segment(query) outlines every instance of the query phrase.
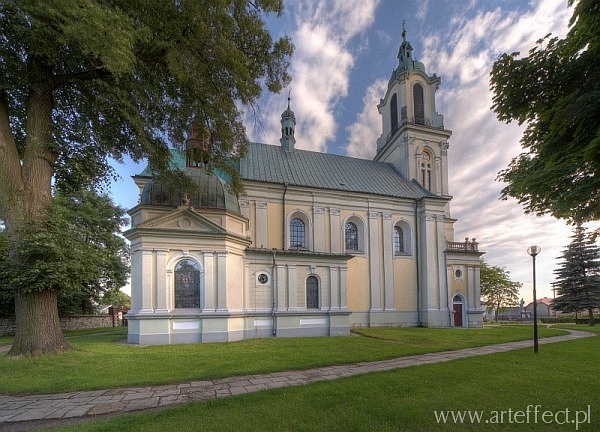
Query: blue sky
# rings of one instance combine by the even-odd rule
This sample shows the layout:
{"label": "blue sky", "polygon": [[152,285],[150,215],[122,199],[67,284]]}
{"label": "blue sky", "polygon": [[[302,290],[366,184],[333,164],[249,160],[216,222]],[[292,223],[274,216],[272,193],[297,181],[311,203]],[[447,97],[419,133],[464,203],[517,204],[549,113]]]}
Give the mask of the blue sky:
{"label": "blue sky", "polygon": [[[564,38],[572,10],[567,8],[567,0],[416,0],[288,0],[282,18],[269,17],[268,22],[273,35],[288,34],[297,47],[291,65],[292,108],[295,112],[297,148],[367,158],[374,157],[377,139],[381,132],[381,121],[376,106],[385,91],[389,77],[396,66],[403,21],[416,58],[424,63],[429,74],[436,73],[443,80],[437,95],[437,111],[444,116],[446,128],[453,131],[449,152],[450,192],[454,197],[451,205],[452,215],[459,220],[455,225],[456,240],[460,241],[466,237],[477,238],[489,264],[504,267],[510,272],[512,280],[523,282],[522,297],[531,301],[531,260],[525,251],[533,243],[542,247],[538,260],[538,298],[553,295],[550,289],[557,257],[569,242],[571,228],[563,222],[547,217],[526,216],[516,200],[500,201],[498,196],[503,185],[495,181],[498,172],[521,152],[519,141],[523,128],[498,122],[490,109],[489,73],[494,60],[500,53],[519,51],[524,54],[549,32]],[[248,136],[253,141],[278,145],[280,113],[286,108],[287,90],[278,95],[265,94],[260,104],[262,115],[258,123],[249,117],[246,125]],[[122,179],[110,185],[114,201],[129,209],[137,203],[137,189],[130,177],[144,167],[127,163],[115,166]]]}

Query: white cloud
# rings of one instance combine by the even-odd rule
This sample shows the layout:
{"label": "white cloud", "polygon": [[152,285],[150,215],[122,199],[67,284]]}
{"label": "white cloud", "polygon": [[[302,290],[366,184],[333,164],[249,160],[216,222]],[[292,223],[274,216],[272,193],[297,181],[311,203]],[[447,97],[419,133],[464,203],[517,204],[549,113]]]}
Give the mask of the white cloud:
{"label": "white cloud", "polygon": [[[524,216],[522,207],[515,200],[499,201],[502,184],[494,180],[498,172],[506,167],[512,158],[522,151],[519,142],[524,128],[498,122],[491,110],[491,93],[489,89],[489,73],[496,56],[503,52],[528,51],[538,39],[550,32],[564,37],[570,12],[562,2],[547,0],[536,4],[536,8],[523,14],[507,13],[498,8],[486,13],[480,12],[472,20],[461,17],[451,20],[455,25],[439,34],[428,37],[424,42],[423,60],[430,73],[437,72],[443,80],[439,95],[440,106],[444,106],[445,126],[453,131],[449,156],[453,216],[460,219],[456,226],[457,239],[475,235],[487,254],[485,258],[490,264],[505,267],[511,272],[511,278],[525,283],[524,297],[530,300],[530,258],[526,253],[527,246],[538,243],[543,250],[538,259],[539,296],[551,295],[550,284],[554,279],[553,271],[556,258],[568,240],[570,228],[562,222],[549,217]],[[447,34],[451,35],[448,41],[443,36]]]}
{"label": "white cloud", "polygon": [[[489,72],[499,53],[519,51],[525,53],[534,46],[537,40],[550,32],[561,37],[566,34],[568,19],[572,11],[567,9],[563,2],[546,0],[535,4],[531,10],[525,13],[507,12],[499,8],[485,12],[479,12],[470,20],[465,14],[449,17],[448,25],[423,40],[422,60],[430,74],[436,73],[442,77],[442,84],[437,97],[437,109],[444,117],[445,127],[453,131],[449,148],[450,192],[453,196],[452,213],[458,220],[456,226],[456,240],[460,241],[467,236],[476,238],[487,253],[485,257],[490,264],[505,267],[510,271],[513,279],[524,283],[523,297],[530,300],[530,258],[526,253],[527,247],[536,243],[544,249],[538,259],[538,280],[539,296],[551,295],[550,284],[554,279],[553,271],[556,258],[569,241],[570,227],[552,218],[524,215],[522,206],[514,200],[499,201],[503,185],[495,180],[498,172],[506,167],[512,158],[522,152],[519,141],[524,129],[513,124],[507,125],[499,122],[491,110],[491,93],[489,89]],[[363,99],[364,107],[353,125],[349,126],[350,136],[347,154],[360,157],[370,157],[374,154],[362,143],[374,143],[381,132],[380,117],[374,107],[385,92],[387,79],[384,86],[379,80],[369,87]]]}
{"label": "white cloud", "polygon": [[427,15],[429,8],[429,0],[426,0],[419,3],[415,17],[422,23],[425,19]]}
{"label": "white cloud", "polygon": [[[297,121],[296,131],[297,147],[315,151],[326,151],[326,143],[335,138],[338,126],[335,120],[334,113],[336,103],[348,94],[349,75],[354,63],[354,58],[349,49],[349,43],[351,39],[367,30],[374,22],[375,9],[380,0],[366,0],[358,3],[341,0],[322,2],[314,0],[306,0],[292,5],[296,26],[291,36],[296,48],[290,68],[293,79],[291,86],[293,90],[291,106]],[[252,140],[275,144],[280,138],[279,114],[285,109],[285,96],[270,95],[264,103],[267,120],[260,135],[249,133]],[[368,45],[368,41],[363,40],[358,48]]]}
{"label": "white cloud", "polygon": [[384,95],[387,88],[387,80],[382,79],[377,81],[368,88],[363,98],[363,108],[362,112],[358,114],[356,122],[347,127],[349,134],[349,142],[345,152],[350,156],[367,159],[371,159],[375,156],[376,150],[376,139],[381,133],[381,116],[377,109],[380,99]]}

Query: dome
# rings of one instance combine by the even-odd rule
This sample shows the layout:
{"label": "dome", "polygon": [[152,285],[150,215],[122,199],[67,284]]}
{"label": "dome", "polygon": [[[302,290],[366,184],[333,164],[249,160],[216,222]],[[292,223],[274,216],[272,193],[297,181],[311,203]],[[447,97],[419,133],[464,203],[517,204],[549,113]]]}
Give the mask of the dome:
{"label": "dome", "polygon": [[[206,208],[209,209],[220,209],[234,212],[240,214],[240,209],[238,199],[228,188],[226,184],[221,178],[216,175],[206,173],[203,169],[197,168],[185,169],[185,174],[197,185],[197,189],[189,193],[190,206],[196,209]],[[152,180],[147,183],[142,192],[140,203],[142,205],[152,205],[177,207],[183,205],[183,191],[169,187],[156,180]]]}

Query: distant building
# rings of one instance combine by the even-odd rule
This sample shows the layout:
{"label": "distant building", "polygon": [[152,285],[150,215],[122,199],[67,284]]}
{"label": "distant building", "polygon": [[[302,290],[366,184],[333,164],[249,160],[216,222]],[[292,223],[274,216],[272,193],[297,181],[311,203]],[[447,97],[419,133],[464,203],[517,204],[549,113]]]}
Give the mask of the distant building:
{"label": "distant building", "polygon": [[[546,297],[537,300],[537,317],[553,317],[561,314],[561,312],[554,311],[552,307],[553,299]],[[525,308],[527,312],[529,312],[533,317],[533,302],[530,302]]]}
{"label": "distant building", "polygon": [[254,337],[348,335],[351,327],[374,326],[482,327],[484,309],[480,306],[480,253],[476,240],[454,240],[454,219],[450,213],[448,151],[451,132],[444,128],[443,117],[436,112],[436,94],[441,78],[426,73],[424,64],[413,59],[412,47],[403,34],[397,65],[389,81],[387,92],[377,107],[382,117],[382,134],[376,143],[364,143],[378,148],[374,161],[296,149],[296,117],[289,104],[281,116],[281,145],[251,143],[245,157],[238,163],[246,194],[237,197],[228,190],[225,178],[206,173],[201,163],[188,160],[183,153],[174,152],[173,164],[184,170],[199,188],[191,194],[170,190],[146,170],[133,178],[140,189],[140,204],[130,210],[132,228],[125,234],[132,244],[132,308],[128,314],[130,343],[155,344],[237,340]]}

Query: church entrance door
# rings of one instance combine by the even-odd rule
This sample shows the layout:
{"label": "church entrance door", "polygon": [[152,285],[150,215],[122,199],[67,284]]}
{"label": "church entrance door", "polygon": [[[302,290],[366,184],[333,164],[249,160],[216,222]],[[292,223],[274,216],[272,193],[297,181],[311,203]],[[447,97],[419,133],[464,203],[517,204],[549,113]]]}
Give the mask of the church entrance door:
{"label": "church entrance door", "polygon": [[463,322],[462,311],[463,309],[462,304],[455,304],[457,303],[453,304],[454,318],[454,326],[457,327],[463,327]]}

